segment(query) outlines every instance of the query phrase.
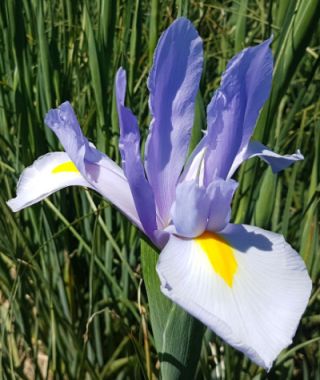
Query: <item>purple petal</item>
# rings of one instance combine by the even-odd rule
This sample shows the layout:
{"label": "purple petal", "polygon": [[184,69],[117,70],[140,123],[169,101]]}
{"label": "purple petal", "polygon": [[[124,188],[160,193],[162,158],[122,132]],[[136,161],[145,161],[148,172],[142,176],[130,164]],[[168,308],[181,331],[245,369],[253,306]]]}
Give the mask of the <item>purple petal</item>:
{"label": "purple petal", "polygon": [[[103,154],[94,148],[90,146],[89,142],[83,134],[73,109],[70,103],[66,101],[59,106],[58,108],[50,110],[45,117],[45,122],[50,129],[55,133],[72,161],[76,164],[77,167],[84,165],[84,158],[89,162],[95,162],[99,160]],[[84,155],[84,157],[78,155],[80,150]]]}
{"label": "purple petal", "polygon": [[130,110],[124,106],[125,95],[126,91],[126,73],[121,67],[116,74],[116,96],[120,128],[120,141],[119,146],[122,158],[122,165],[130,187],[138,214],[145,231],[150,238],[154,241],[154,232],[157,228],[156,221],[156,211],[153,193],[150,185],[146,179],[143,166],[141,162],[140,151],[140,137],[139,128],[135,117]]}
{"label": "purple petal", "polygon": [[286,168],[297,161],[305,159],[298,149],[295,154],[287,155],[280,155],[274,152],[259,142],[253,140],[243,151],[239,152],[235,159],[228,175],[229,179],[232,176],[242,162],[253,157],[259,157],[271,166],[273,173],[276,173]]}
{"label": "purple petal", "polygon": [[194,116],[194,105],[201,75],[203,59],[202,41],[191,22],[184,18],[179,18],[162,34],[155,53],[153,66],[149,76],[148,85],[150,92],[149,104],[152,117],[149,134],[146,145],[145,158],[145,165],[148,179],[154,191],[157,208],[164,225],[168,223],[170,216],[170,209],[175,197],[175,188],[186,158]]}
{"label": "purple petal", "polygon": [[205,187],[199,187],[195,181],[187,181],[189,182],[184,182],[178,185],[176,191],[176,200],[172,207],[171,214],[176,233],[181,236],[190,238],[198,236],[202,234],[206,228],[209,209],[209,199],[207,195]]}
{"label": "purple petal", "polygon": [[137,213],[128,182],[121,168],[109,158],[94,147],[85,137],[82,133],[81,129],[75,114],[69,102],[64,102],[59,108],[50,110],[46,116],[45,121],[48,126],[57,136],[71,160],[75,164],[82,175],[94,189],[120,209],[133,223],[143,230],[139,217]]}
{"label": "purple petal", "polygon": [[204,156],[206,149],[207,145],[206,134],[200,141],[191,154],[189,158],[179,179],[180,184],[185,181],[195,180],[199,183],[202,187],[204,183]]}
{"label": "purple petal", "polygon": [[229,223],[231,214],[231,202],[235,191],[238,186],[237,182],[233,180],[227,180],[217,179],[210,183],[208,187],[207,191],[210,197],[210,209],[207,230],[214,232],[220,231]]}
{"label": "purple petal", "polygon": [[209,184],[214,177],[226,178],[232,164],[238,152],[247,145],[252,134],[261,108],[265,102],[269,95],[271,87],[273,63],[272,53],[269,47],[272,39],[268,39],[258,46],[245,49],[237,55],[230,61],[222,78],[221,86],[214,95],[208,107],[207,113],[208,121],[208,147],[205,158],[205,183]]}

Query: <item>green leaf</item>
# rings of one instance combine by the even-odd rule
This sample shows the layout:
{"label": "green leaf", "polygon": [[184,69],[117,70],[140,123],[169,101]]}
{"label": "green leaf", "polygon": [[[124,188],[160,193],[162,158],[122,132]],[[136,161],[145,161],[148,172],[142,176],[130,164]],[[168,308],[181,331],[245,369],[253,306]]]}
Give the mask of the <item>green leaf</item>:
{"label": "green leaf", "polygon": [[272,215],[274,208],[275,197],[277,181],[277,177],[272,171],[269,166],[265,171],[262,179],[259,191],[259,195],[257,199],[254,213],[253,224],[260,227],[265,228],[269,226]]}
{"label": "green leaf", "polygon": [[103,99],[102,82],[100,71],[100,67],[99,63],[97,46],[96,42],[93,28],[92,24],[88,10],[86,6],[84,6],[84,16],[83,22],[88,44],[88,62],[92,79],[92,85],[96,103],[98,118],[100,126],[97,130],[97,145],[98,149],[104,150],[105,148],[106,139],[104,130],[105,126],[105,119]]}
{"label": "green leaf", "polygon": [[238,1],[234,1],[235,6],[238,10],[237,15],[237,19],[235,31],[235,52],[237,53],[242,49],[244,48],[244,44],[246,32],[247,12],[246,12],[248,5],[248,0],[241,0],[240,3]]}
{"label": "green leaf", "polygon": [[298,1],[290,21],[290,25],[279,36],[279,40],[277,43],[277,49],[275,52],[275,62],[273,76],[273,82],[271,94],[261,113],[260,118],[254,133],[255,139],[262,141],[267,141],[272,131],[271,125],[279,105],[281,99],[287,90],[288,86],[300,63],[304,56],[305,50],[308,45],[313,34],[318,24],[320,12],[320,4],[318,0]]}
{"label": "green leaf", "polygon": [[204,326],[197,320],[190,315],[163,295],[160,290],[160,282],[156,270],[156,265],[159,254],[153,247],[143,240],[141,242],[141,260],[144,279],[146,287],[150,312],[150,319],[156,347],[159,356],[160,364],[161,378],[173,380],[179,379],[183,380],[194,379],[195,370],[196,371],[201,349],[203,335],[205,330]]}
{"label": "green leaf", "polygon": [[141,261],[143,273],[143,276],[147,292],[148,301],[150,313],[150,319],[157,351],[160,352],[163,344],[163,334],[168,316],[173,305],[171,301],[160,292],[160,282],[155,269],[159,254],[147,243],[143,240],[141,240]]}
{"label": "green leaf", "polygon": [[203,135],[202,131],[206,129],[206,116],[205,107],[202,95],[200,91],[199,90],[196,97],[195,108],[194,123],[191,136],[188,155],[192,155],[191,154],[201,139]]}

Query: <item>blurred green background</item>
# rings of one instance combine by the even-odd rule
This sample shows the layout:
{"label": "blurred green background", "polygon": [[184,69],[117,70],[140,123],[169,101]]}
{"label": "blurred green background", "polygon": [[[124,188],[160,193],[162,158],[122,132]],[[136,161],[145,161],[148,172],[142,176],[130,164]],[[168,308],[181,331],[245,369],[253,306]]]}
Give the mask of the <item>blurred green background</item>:
{"label": "blurred green background", "polygon": [[[217,86],[228,59],[244,47],[256,44],[273,34],[274,40],[272,47],[275,59],[274,80],[272,94],[261,115],[255,136],[278,152],[285,154],[300,148],[306,159],[278,175],[272,175],[266,165],[253,159],[237,173],[240,184],[233,206],[233,221],[251,223],[281,233],[303,256],[314,284],[312,296],[292,345],[280,355],[267,378],[274,379],[320,379],[320,272],[319,227],[320,69],[320,0],[237,0],[227,1],[93,0],[89,1],[55,0],[0,0],[0,208],[0,379],[157,379],[160,375],[149,319],[148,308],[141,272],[139,253],[140,239],[136,229],[104,200],[93,192],[78,188],[69,188],[24,211],[13,215],[4,202],[14,196],[17,180],[23,168],[31,164],[38,156],[61,148],[50,130],[44,126],[43,119],[48,110],[66,100],[71,100],[85,134],[102,150],[119,162],[118,141],[119,133],[113,89],[115,72],[121,64],[128,72],[128,103],[139,119],[143,138],[147,133],[149,120],[146,81],[157,40],[163,30],[180,14],[190,18],[204,40],[205,64],[197,105],[192,145],[196,144],[205,126],[205,107]],[[208,331],[205,335],[196,379],[265,379],[266,373]]]}

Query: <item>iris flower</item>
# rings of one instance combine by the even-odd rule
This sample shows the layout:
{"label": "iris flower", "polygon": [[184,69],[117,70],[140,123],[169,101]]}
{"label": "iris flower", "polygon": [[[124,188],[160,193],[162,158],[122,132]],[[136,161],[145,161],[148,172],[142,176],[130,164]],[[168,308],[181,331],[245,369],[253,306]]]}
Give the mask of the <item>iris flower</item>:
{"label": "iris flower", "polygon": [[303,158],[299,151],[292,155],[280,156],[258,142],[250,141],[261,108],[269,95],[272,81],[273,61],[269,39],[257,46],[244,49],[229,62],[221,81],[207,108],[207,131],[187,161],[187,155],[194,115],[195,101],[203,66],[203,54],[202,41],[191,22],[184,18],[179,18],[162,34],[156,49],[148,83],[150,94],[149,105],[152,118],[146,143],[143,162],[140,153],[140,137],[138,123],[132,112],[125,106],[126,74],[121,67],[116,74],[116,97],[120,128],[120,149],[122,160],[122,169],[85,138],[70,103],[66,102],[48,112],[44,121],[58,138],[65,151],[45,154],[22,172],[17,188],[17,197],[7,202],[12,210],[16,211],[40,201],[54,192],[67,186],[78,185],[96,190],[127,216],[161,251],[157,266],[162,292],[173,301],[202,322],[231,345],[242,352],[259,365],[268,369],[281,350],[290,344],[311,292],[311,282],[304,263],[297,252],[279,235],[254,226],[230,223],[230,204],[238,183],[230,178],[242,162],[258,155],[276,172]]}

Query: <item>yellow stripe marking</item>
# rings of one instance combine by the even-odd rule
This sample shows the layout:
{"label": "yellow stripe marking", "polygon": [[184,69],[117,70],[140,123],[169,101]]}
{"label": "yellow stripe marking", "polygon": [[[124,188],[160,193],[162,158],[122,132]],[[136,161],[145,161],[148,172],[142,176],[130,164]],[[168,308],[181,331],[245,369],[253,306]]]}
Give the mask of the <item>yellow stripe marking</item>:
{"label": "yellow stripe marking", "polygon": [[63,163],[59,165],[52,169],[52,173],[54,174],[66,172],[79,172],[77,168],[72,161],[68,161],[68,162]]}
{"label": "yellow stripe marking", "polygon": [[232,287],[233,283],[234,276],[237,270],[238,266],[236,259],[235,259],[232,247],[229,245],[227,241],[220,236],[214,233],[205,231],[202,235],[195,239],[197,244],[199,244],[201,248],[208,258],[215,272],[222,277],[229,287]]}

